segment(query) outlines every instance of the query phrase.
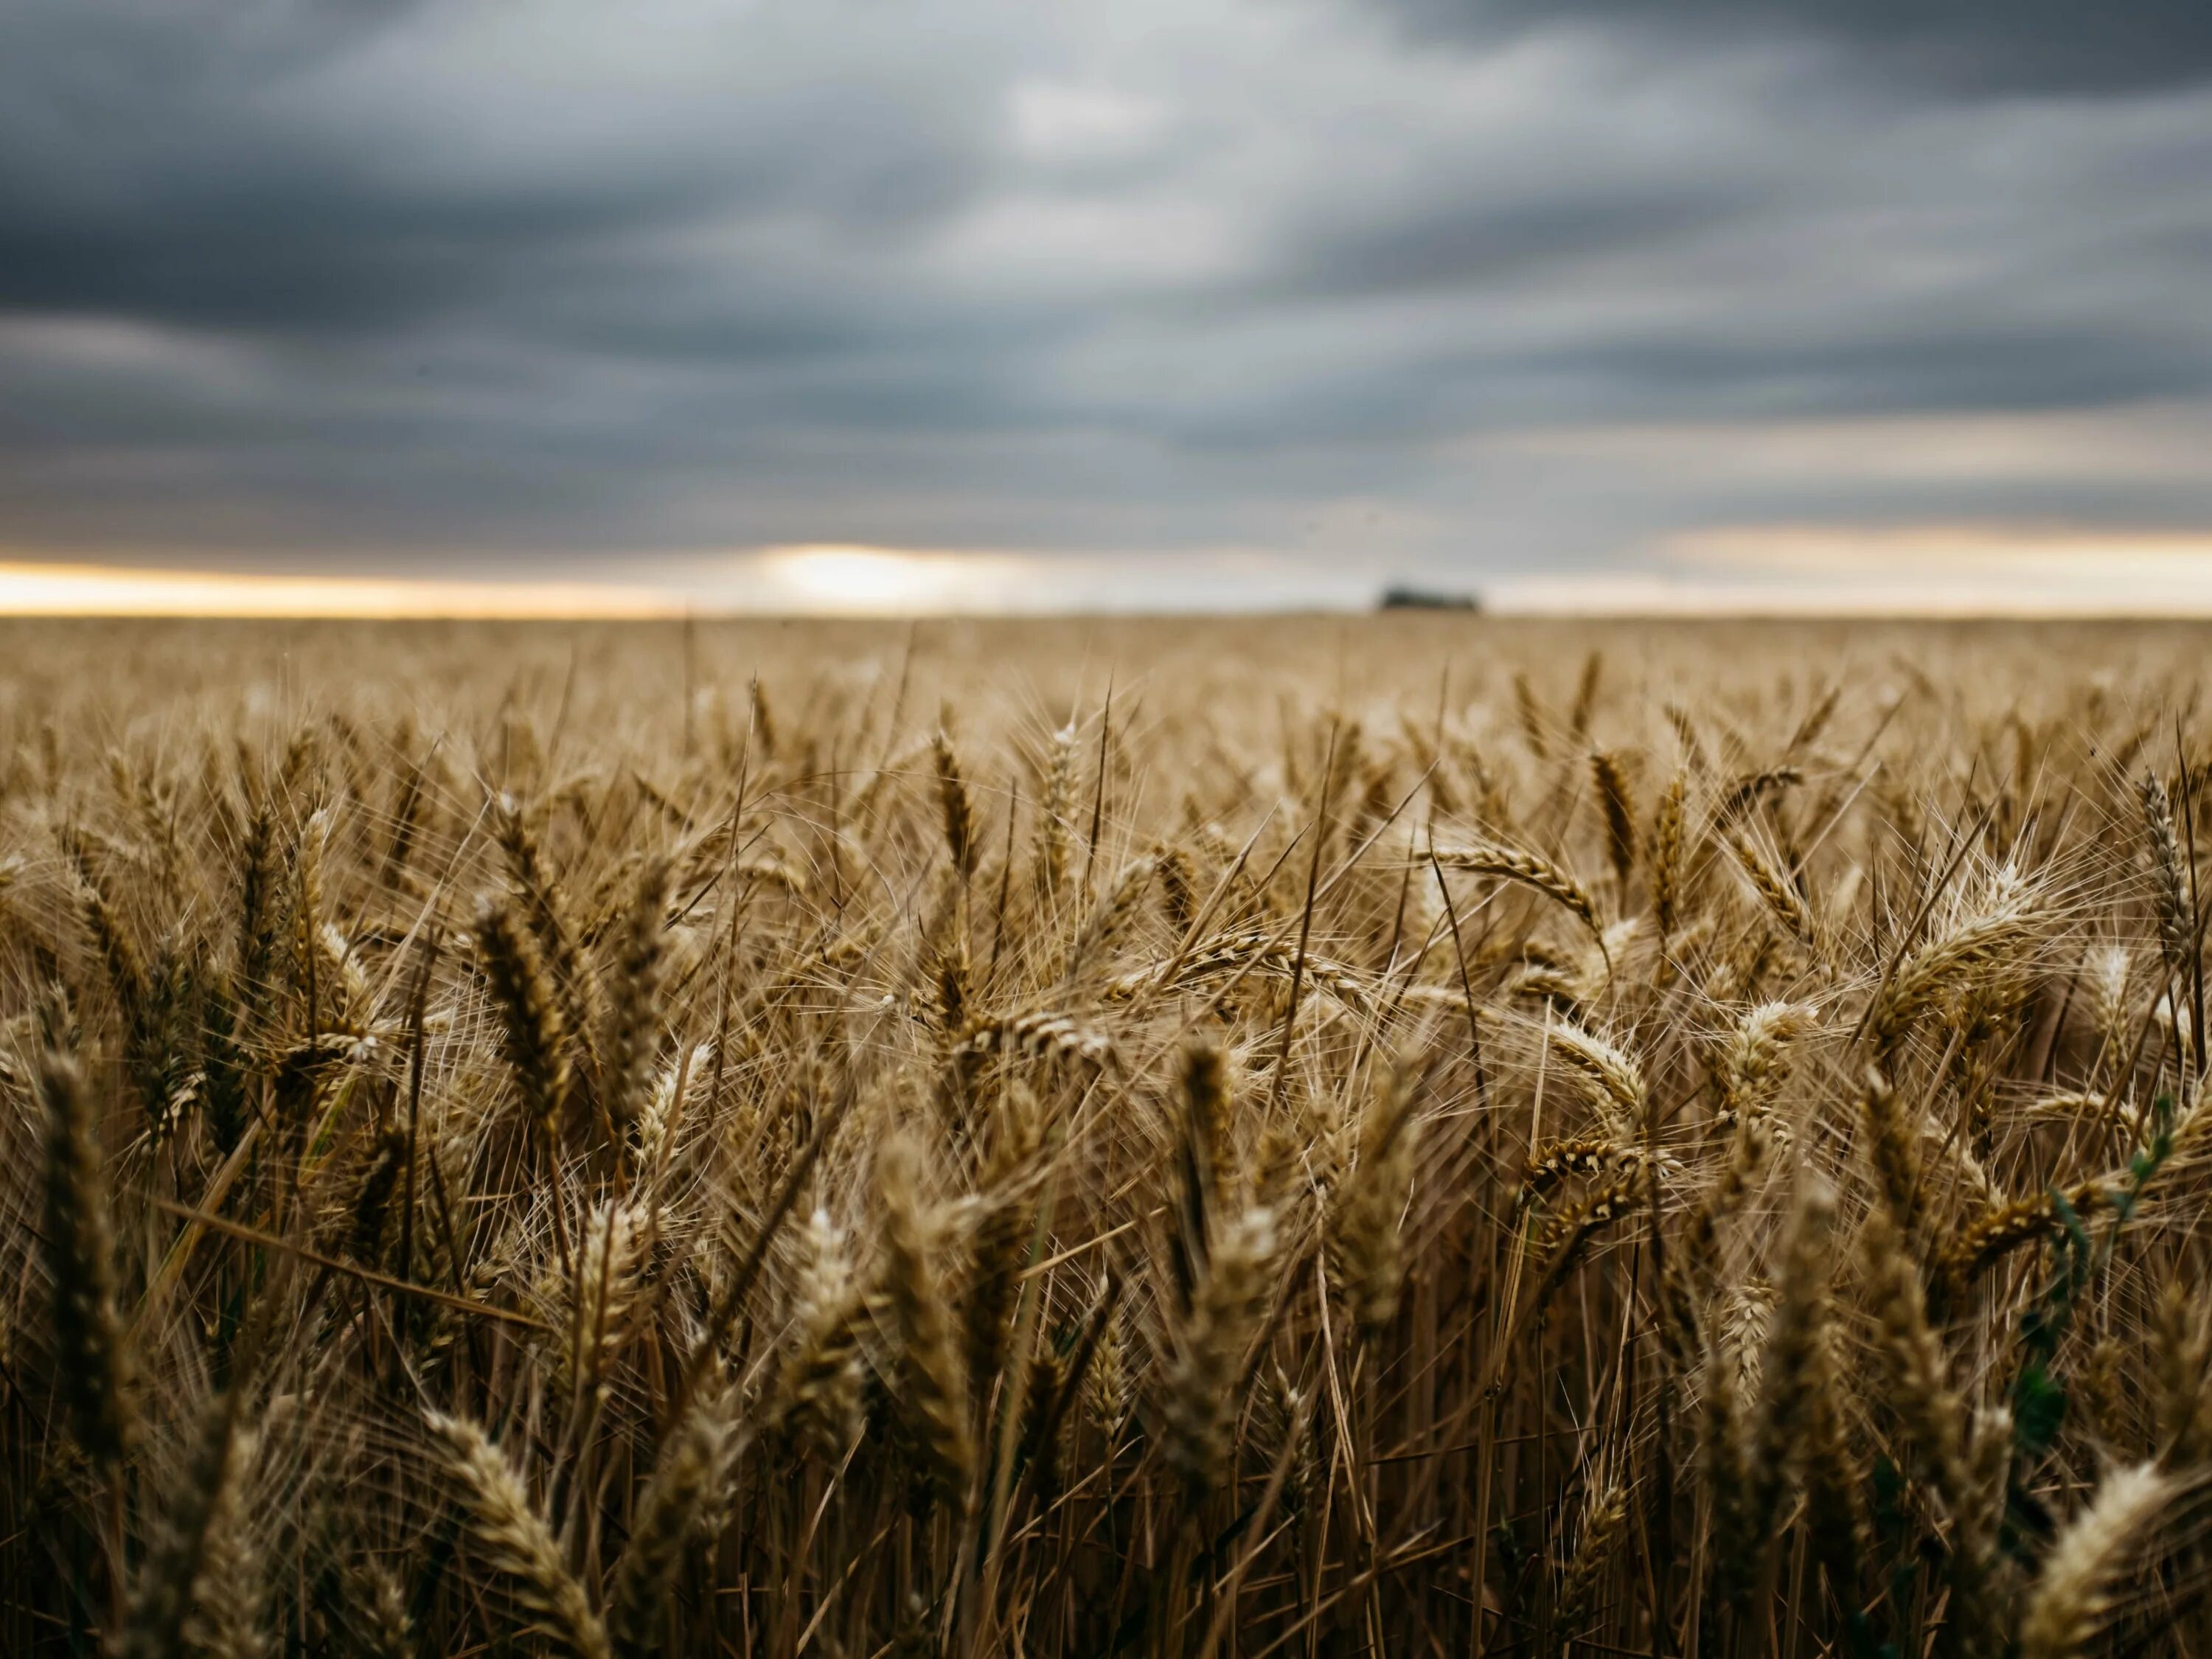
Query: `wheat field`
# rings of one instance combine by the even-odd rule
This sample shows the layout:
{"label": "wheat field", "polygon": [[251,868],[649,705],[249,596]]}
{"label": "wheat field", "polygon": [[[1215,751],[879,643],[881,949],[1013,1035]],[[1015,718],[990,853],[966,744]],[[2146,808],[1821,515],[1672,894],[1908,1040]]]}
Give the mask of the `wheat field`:
{"label": "wheat field", "polygon": [[2212,761],[2199,695],[2210,633],[2181,626],[1597,624],[1398,617],[1228,621],[520,626],[78,623],[0,626],[0,1648],[18,1655],[2021,1655],[2208,1651],[2212,1402],[2202,854]]}

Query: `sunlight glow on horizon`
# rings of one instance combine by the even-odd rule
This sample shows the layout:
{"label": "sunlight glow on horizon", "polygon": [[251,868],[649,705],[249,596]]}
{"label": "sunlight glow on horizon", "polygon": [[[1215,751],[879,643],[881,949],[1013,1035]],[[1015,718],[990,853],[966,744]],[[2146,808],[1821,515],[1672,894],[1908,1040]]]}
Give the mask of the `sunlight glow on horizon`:
{"label": "sunlight glow on horizon", "polygon": [[828,615],[860,616],[991,612],[1018,606],[1024,589],[1036,587],[1041,576],[1050,585],[1049,562],[1035,557],[997,553],[928,552],[848,544],[807,544],[768,549],[750,560],[768,598],[784,601],[777,606]]}
{"label": "sunlight glow on horizon", "polygon": [[1839,616],[1875,614],[1955,617],[2212,617],[2212,532],[2090,530],[1966,523],[1862,527],[1786,524],[1717,527],[1670,537],[1648,568],[1507,581],[1493,591],[1494,608],[1604,614]]}
{"label": "sunlight glow on horizon", "polygon": [[763,549],[659,568],[632,580],[451,579],[185,570],[53,563],[19,556],[0,561],[0,617],[119,616],[266,618],[647,619],[679,617],[688,612],[872,617],[1052,610],[1058,562],[1019,555],[927,552],[847,545],[806,545]]}
{"label": "sunlight glow on horizon", "polygon": [[0,557],[0,615],[380,619],[666,619],[685,615],[856,617],[1364,610],[1390,582],[1476,592],[1492,615],[1658,616],[2212,617],[2212,532],[2110,532],[1970,524],[1854,527],[1782,524],[1712,527],[1676,534],[1639,557],[1592,569],[1462,574],[1431,568],[1405,574],[1378,562],[1279,558],[1249,548],[1123,555],[915,550],[842,544],[811,544],[625,561],[623,579],[447,579],[137,568]]}
{"label": "sunlight glow on horizon", "polygon": [[682,614],[682,597],[641,588],[585,582],[495,581],[316,576],[147,569],[11,562],[0,562],[0,615],[28,617],[113,616],[269,618],[471,619],[647,618]]}

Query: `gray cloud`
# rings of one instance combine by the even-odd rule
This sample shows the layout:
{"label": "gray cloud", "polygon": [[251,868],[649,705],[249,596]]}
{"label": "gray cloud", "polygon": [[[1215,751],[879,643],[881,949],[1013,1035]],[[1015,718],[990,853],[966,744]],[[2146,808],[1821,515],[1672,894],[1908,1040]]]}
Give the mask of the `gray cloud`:
{"label": "gray cloud", "polygon": [[1780,42],[1808,41],[1842,48],[1905,82],[1979,94],[2031,93],[2112,94],[2195,85],[2212,78],[2212,12],[2190,0],[2113,0],[2089,6],[2069,0],[1387,0],[1419,37],[1486,41],[1513,27],[1578,15],[1666,42],[1692,33],[1707,42],[1755,37]]}
{"label": "gray cloud", "polygon": [[1301,226],[1297,242],[1284,250],[1284,269],[1291,290],[1315,296],[1340,297],[1485,287],[1604,257],[1677,245],[1771,205],[1765,191],[1692,179],[1668,179],[1634,187],[1612,181],[1593,189],[1566,181],[1523,198],[1413,200],[1370,205],[1337,227]]}
{"label": "gray cloud", "polygon": [[2212,523],[2212,480],[2096,471],[1893,477],[1831,465],[1746,477],[1717,438],[1708,465],[1651,470],[1594,449],[1569,464],[1515,447],[1532,429],[2073,416],[2110,425],[2154,403],[2187,424],[2212,409],[2212,324],[2200,301],[2212,216],[2212,27],[2191,9],[2124,5],[2093,40],[2070,9],[1795,5],[1789,28],[1747,27],[1728,0],[1521,13],[1344,0],[1133,0],[1121,8],[1038,9],[1006,0],[641,0],[638,5],[0,0],[0,549],[34,556],[421,568],[593,562],[790,540],[1070,550],[1262,548],[1311,568],[1589,565],[1695,525],[1809,515],[1832,521],[1972,517]]}

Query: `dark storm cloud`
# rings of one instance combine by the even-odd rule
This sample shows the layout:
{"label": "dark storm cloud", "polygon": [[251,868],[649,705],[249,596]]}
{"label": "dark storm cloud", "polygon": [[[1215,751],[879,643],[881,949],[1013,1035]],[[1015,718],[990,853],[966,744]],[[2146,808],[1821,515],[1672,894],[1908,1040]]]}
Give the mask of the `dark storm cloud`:
{"label": "dark storm cloud", "polygon": [[[799,211],[878,236],[956,204],[975,181],[976,141],[947,102],[902,107],[866,82],[749,92],[745,107],[703,133],[695,147],[665,136],[627,154],[619,86],[615,99],[589,100],[590,64],[564,65],[607,131],[611,165],[577,154],[559,131],[558,88],[535,89],[530,129],[547,141],[542,152],[476,153],[512,97],[492,65],[478,111],[420,101],[437,95],[404,61],[364,84],[344,81],[344,63],[401,46],[428,8],[349,1],[161,4],[160,0],[10,0],[0,7],[0,307],[126,316],[245,330],[386,328],[475,301],[526,306],[550,289],[595,282],[614,289],[633,280],[635,245],[721,211]],[[378,106],[318,109],[328,82],[355,100],[373,92]],[[626,92],[648,129],[653,115],[649,83]]]}
{"label": "dark storm cloud", "polygon": [[[2003,495],[1983,478],[1866,478],[1809,466],[1781,479],[1533,465],[1510,449],[1521,430],[1644,423],[2033,416],[2212,404],[2212,322],[2200,302],[2212,210],[2212,13],[2130,3],[2089,30],[2071,9],[1792,4],[1785,27],[1720,0],[1446,10],[1433,0],[1132,0],[1120,8],[1039,9],[1012,0],[657,0],[493,4],[474,0],[0,0],[0,553],[449,566],[811,539],[1046,550],[1246,545],[1319,561],[1380,545],[1408,560],[1461,557],[1477,522],[1492,560],[1592,557],[1714,513],[1988,513]],[[2067,475],[2011,495],[2037,514],[2114,515],[2124,501],[2212,519],[2212,481]]]}
{"label": "dark storm cloud", "polygon": [[1808,40],[1841,47],[1905,81],[1974,94],[2039,93],[2111,94],[2197,85],[2212,77],[2212,9],[2192,0],[1385,0],[1421,36],[1487,42],[1513,27],[1578,16],[1637,32],[1657,41],[1743,40]]}

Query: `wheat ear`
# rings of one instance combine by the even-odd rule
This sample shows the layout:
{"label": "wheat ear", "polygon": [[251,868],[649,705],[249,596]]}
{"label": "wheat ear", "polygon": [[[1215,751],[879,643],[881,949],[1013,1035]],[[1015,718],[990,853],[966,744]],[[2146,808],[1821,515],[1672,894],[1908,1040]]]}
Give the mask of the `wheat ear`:
{"label": "wheat ear", "polygon": [[490,1565],[508,1582],[517,1607],[529,1615],[530,1627],[578,1659],[611,1659],[606,1631],[581,1586],[568,1571],[550,1528],[531,1501],[519,1472],[476,1423],[432,1411],[425,1413],[428,1426],[444,1444],[450,1467],[464,1486],[469,1531]]}
{"label": "wheat ear", "polygon": [[1759,1412],[1746,1464],[1751,1481],[1750,1530],[1746,1541],[1762,1552],[1778,1516],[1786,1481],[1799,1468],[1815,1406],[1828,1317],[1834,1198],[1824,1182],[1805,1176],[1782,1262],[1779,1299],[1769,1321]]}
{"label": "wheat ear", "polygon": [[973,877],[978,853],[971,802],[958,757],[948,732],[940,728],[933,737],[932,744],[945,838],[953,868],[964,879]]}
{"label": "wheat ear", "polygon": [[1066,884],[1072,841],[1070,828],[1075,767],[1075,729],[1072,721],[1054,733],[1048,749],[1039,806],[1033,865],[1036,887],[1048,903]]}
{"label": "wheat ear", "polygon": [[1277,1234],[1272,1212],[1255,1206],[1210,1228],[1206,1255],[1185,1300],[1170,1322],[1169,1356],[1162,1370],[1160,1404],[1164,1454],[1170,1467],[1181,1477],[1188,1501],[1194,1505],[1218,1486],[1229,1462],[1239,1404],[1237,1384],[1249,1348],[1266,1314]]}
{"label": "wheat ear", "polygon": [[51,1049],[40,1057],[36,1085],[48,1117],[44,1243],[51,1281],[58,1376],[79,1445],[95,1463],[119,1465],[135,1440],[128,1338],[117,1309],[112,1236],[106,1180],[92,1106],[81,1069],[74,1060]]}
{"label": "wheat ear", "polygon": [[1017,1084],[1003,1096],[996,1116],[989,1161],[982,1174],[962,1308],[967,1372],[980,1406],[1005,1361],[1022,1271],[1029,1252],[1037,1206],[1030,1191],[1030,1169],[1037,1145],[1035,1101],[1025,1088]]}
{"label": "wheat ear", "polygon": [[617,971],[601,1056],[603,1105],[617,1132],[633,1122],[649,1095],[658,1041],[660,990],[666,951],[665,919],[672,870],[665,858],[649,859],[622,925]]}
{"label": "wheat ear", "polygon": [[605,1626],[615,1651],[629,1659],[644,1659],[656,1650],[665,1602],[690,1546],[716,1530],[722,1495],[739,1440],[725,1399],[701,1391],[671,1434],[637,1505],[633,1528],[608,1590]]}
{"label": "wheat ear", "polygon": [[2148,772],[2142,781],[2141,796],[2147,838],[2150,849],[2157,923],[2162,953],[2169,969],[2178,973],[2189,955],[2192,936],[2185,871],[2167,789],[2156,772]]}
{"label": "wheat ear", "polygon": [[1717,1071],[1720,1086],[1719,1120],[1730,1124],[1762,1116],[1788,1072],[1790,1043],[1806,1028],[1809,1017],[1801,1006],[1783,1002],[1768,1002],[1753,1008],[1735,1025],[1723,1048]]}
{"label": "wheat ear", "polygon": [[811,1218],[805,1242],[792,1320],[794,1334],[781,1368],[775,1399],[776,1420],[820,1455],[833,1460],[842,1455],[860,1431],[861,1392],[866,1377],[854,1321],[862,1304],[844,1237],[826,1211],[817,1209]]}
{"label": "wheat ear", "polygon": [[1619,755],[1601,749],[1592,753],[1592,768],[1606,829],[1608,859],[1620,885],[1625,890],[1636,860],[1638,850],[1635,805],[1625,764]]}
{"label": "wheat ear", "polygon": [[1491,842],[1464,848],[1432,848],[1434,862],[1445,870],[1463,871],[1523,885],[1552,899],[1573,915],[1602,943],[1603,929],[1595,904],[1588,891],[1562,866],[1532,851]]}
{"label": "wheat ear", "polygon": [[1547,1035],[1552,1048],[1567,1063],[1583,1091],[1607,1118],[1610,1132],[1625,1141],[1641,1139],[1647,1099],[1646,1084],[1641,1067],[1626,1050],[1590,1031],[1575,1025],[1559,1024],[1549,1027]]}
{"label": "wheat ear", "polygon": [[1581,1629],[1597,1609],[1606,1573],[1612,1566],[1625,1540],[1631,1513],[1628,1491],[1617,1481],[1591,1493],[1585,1504],[1575,1550],[1563,1575],[1554,1616],[1560,1629],[1570,1632]]}
{"label": "wheat ear", "polygon": [[1948,1384],[1947,1363],[1926,1315],[1924,1291],[1902,1232],[1887,1209],[1878,1206],[1870,1212],[1861,1236],[1869,1291],[1875,1298],[1879,1338],[1877,1351],[1889,1382],[1892,1404],[1928,1466],[1947,1509],[1955,1516],[1963,1509],[1970,1486],[1961,1428],[1962,1405]]}
{"label": "wheat ear", "polygon": [[1678,932],[1680,908],[1684,889],[1686,779],[1678,772],[1662,794],[1656,811],[1651,837],[1650,882],[1653,915],[1662,951]]}
{"label": "wheat ear", "polygon": [[134,1586],[127,1616],[114,1648],[118,1659],[175,1659],[185,1651],[187,1624],[226,1485],[235,1471],[231,1449],[235,1432],[235,1408],[227,1395],[207,1412],[189,1459],[181,1470]]}
{"label": "wheat ear", "polygon": [[262,1561],[253,1545],[249,1480],[258,1443],[255,1432],[241,1428],[229,1435],[222,1474],[210,1506],[199,1569],[191,1588],[192,1613],[185,1629],[190,1650],[206,1659],[259,1659],[268,1650],[264,1610],[265,1589]]}
{"label": "wheat ear", "polygon": [[597,1030],[592,1015],[598,988],[587,961],[578,949],[564,890],[556,878],[527,816],[511,797],[501,796],[494,815],[495,830],[527,920],[527,925],[555,981],[567,1025],[581,1038]]}
{"label": "wheat ear", "polygon": [[877,1182],[884,1213],[884,1258],[880,1294],[888,1309],[897,1342],[897,1399],[924,1485],[938,1500],[956,1504],[963,1500],[974,1467],[974,1448],[969,1429],[968,1389],[952,1316],[937,1261],[938,1224],[925,1204],[921,1188],[922,1155],[910,1137],[899,1133],[878,1152]]}
{"label": "wheat ear", "polygon": [[1388,1326],[1397,1312],[1406,1272],[1406,1250],[1401,1223],[1413,1180],[1417,1133],[1412,1117],[1413,1075],[1411,1067],[1401,1062],[1388,1068],[1384,1080],[1370,1095],[1361,1121],[1356,1164],[1339,1184],[1327,1211],[1325,1240],[1329,1270],[1358,1329],[1370,1338]]}
{"label": "wheat ear", "polygon": [[2000,872],[1982,900],[1905,958],[1876,998],[1869,1022],[1878,1048],[1886,1052],[1901,1041],[1912,1024],[1949,992],[2009,961],[2033,939],[2039,920],[2033,894],[2010,869]]}
{"label": "wheat ear", "polygon": [[2111,1606],[2111,1590],[2130,1545],[2164,1506],[2173,1489],[2172,1480],[2147,1462],[2108,1474],[2088,1507],[2059,1535],[2028,1598],[2021,1625],[2020,1659],[2069,1659],[2087,1650]]}
{"label": "wheat ear", "polygon": [[530,1114],[550,1138],[556,1133],[568,1102],[571,1082],[568,1028],[557,989],[545,967],[538,940],[509,905],[488,900],[479,909],[476,931],[479,953],[501,1016],[505,1050]]}
{"label": "wheat ear", "polygon": [[1792,882],[1762,855],[1747,836],[1739,834],[1728,837],[1730,849],[1765,906],[1807,947],[1816,951],[1820,948],[1814,919],[1803,899]]}

